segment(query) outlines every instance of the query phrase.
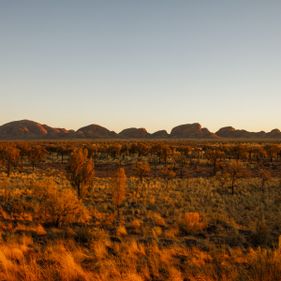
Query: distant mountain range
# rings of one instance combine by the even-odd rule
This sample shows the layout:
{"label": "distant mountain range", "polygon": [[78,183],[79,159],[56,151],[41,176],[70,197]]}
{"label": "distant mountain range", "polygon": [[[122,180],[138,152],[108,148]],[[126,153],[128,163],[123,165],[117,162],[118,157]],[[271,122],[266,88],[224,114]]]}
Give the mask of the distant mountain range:
{"label": "distant mountain range", "polygon": [[0,127],[0,139],[8,140],[9,139],[70,139],[74,138],[87,139],[162,139],[281,139],[281,133],[279,129],[275,129],[269,132],[259,131],[261,132],[251,132],[244,130],[238,130],[232,127],[225,127],[220,129],[215,133],[210,132],[207,128],[204,128],[198,123],[180,125],[172,129],[170,134],[165,130],[160,130],[151,134],[144,128],[127,128],[118,133],[109,130],[99,125],[93,124],[83,127],[77,130],[69,130],[62,128],[54,128],[47,125],[28,120],[21,120],[7,123],[1,126]]}

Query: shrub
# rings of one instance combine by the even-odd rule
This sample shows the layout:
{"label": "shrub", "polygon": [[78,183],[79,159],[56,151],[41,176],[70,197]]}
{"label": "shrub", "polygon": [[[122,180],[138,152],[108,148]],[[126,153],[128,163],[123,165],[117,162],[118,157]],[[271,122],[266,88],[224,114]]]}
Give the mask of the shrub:
{"label": "shrub", "polygon": [[119,168],[116,174],[113,185],[113,194],[112,194],[114,206],[117,211],[117,215],[118,221],[120,218],[120,207],[124,200],[126,195],[127,181],[127,179],[124,168]]}
{"label": "shrub", "polygon": [[93,160],[88,158],[88,150],[86,149],[76,149],[71,155],[69,162],[69,171],[70,181],[71,183],[77,190],[78,197],[80,198],[84,195],[86,187],[87,188],[88,187],[92,180],[94,176],[94,165]]}
{"label": "shrub", "polygon": [[149,217],[152,221],[153,225],[160,226],[164,226],[165,224],[165,220],[161,215],[160,213],[156,212],[149,212],[148,215],[148,219]]}
{"label": "shrub", "polygon": [[203,221],[203,219],[201,215],[197,212],[186,212],[183,216],[181,223],[182,229],[189,233],[201,231],[205,228],[206,224]]}
{"label": "shrub", "polygon": [[131,223],[131,229],[132,227],[135,231],[136,230],[140,229],[143,223],[140,219],[134,219]]}
{"label": "shrub", "polygon": [[116,231],[117,236],[121,236],[119,237],[126,236],[127,235],[127,231],[125,227],[125,226],[120,225],[120,227],[119,225]]}
{"label": "shrub", "polygon": [[39,188],[36,192],[37,199],[39,204],[38,209],[38,218],[40,222],[49,223],[58,226],[69,223],[87,223],[89,219],[89,213],[87,209],[77,197],[74,191],[70,188],[66,188],[62,190],[52,184],[51,186]]}

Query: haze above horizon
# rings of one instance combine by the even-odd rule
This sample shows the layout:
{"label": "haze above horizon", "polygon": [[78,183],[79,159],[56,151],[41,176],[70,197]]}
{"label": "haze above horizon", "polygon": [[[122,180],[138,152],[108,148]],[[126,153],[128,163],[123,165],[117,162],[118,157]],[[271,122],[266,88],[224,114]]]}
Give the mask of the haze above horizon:
{"label": "haze above horizon", "polygon": [[70,0],[54,1],[25,1],[0,1],[0,60],[1,124],[15,120],[28,119],[56,126],[77,129],[86,124],[95,123],[116,131],[129,127],[144,127],[150,131],[165,129],[169,131],[172,127],[181,124],[198,122],[213,131],[228,125],[253,131],[281,129],[281,81],[279,77],[281,70],[281,19],[280,14],[281,2],[271,0],[267,1],[252,0],[222,1],[168,1],[164,0],[122,1],[74,1]]}

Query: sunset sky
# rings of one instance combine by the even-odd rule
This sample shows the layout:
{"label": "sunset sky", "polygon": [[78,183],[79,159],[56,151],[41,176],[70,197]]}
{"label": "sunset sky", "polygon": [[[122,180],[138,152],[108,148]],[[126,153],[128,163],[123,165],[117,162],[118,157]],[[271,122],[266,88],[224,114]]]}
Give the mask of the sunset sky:
{"label": "sunset sky", "polygon": [[228,0],[180,0],[111,0],[59,0],[2,0],[0,4],[0,85],[1,106],[0,124],[15,120],[28,119],[54,126],[77,129],[82,126],[94,123],[99,124],[117,132],[126,127],[145,127],[151,132],[160,129],[169,129],[180,124],[198,122],[213,131],[228,125],[254,131],[281,128],[281,1],[239,0],[232,1]]}

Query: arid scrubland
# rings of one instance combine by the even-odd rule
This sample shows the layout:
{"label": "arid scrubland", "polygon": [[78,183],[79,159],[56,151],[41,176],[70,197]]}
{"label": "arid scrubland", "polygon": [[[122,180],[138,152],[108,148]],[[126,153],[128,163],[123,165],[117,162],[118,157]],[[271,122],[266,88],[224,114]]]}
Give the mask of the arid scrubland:
{"label": "arid scrubland", "polygon": [[0,221],[0,280],[46,280],[113,280],[137,281],[152,280],[190,281],[203,280],[235,280],[260,281],[281,280],[281,145],[277,143],[244,143],[140,142],[108,142],[17,142],[0,144]]}

